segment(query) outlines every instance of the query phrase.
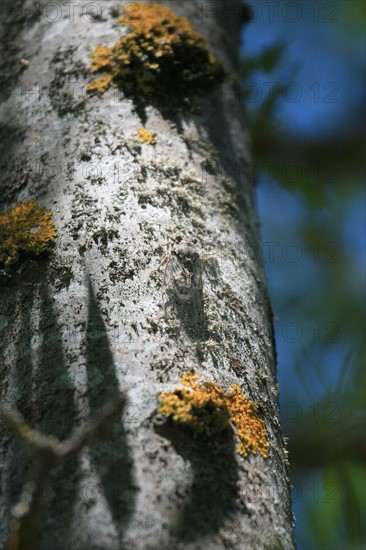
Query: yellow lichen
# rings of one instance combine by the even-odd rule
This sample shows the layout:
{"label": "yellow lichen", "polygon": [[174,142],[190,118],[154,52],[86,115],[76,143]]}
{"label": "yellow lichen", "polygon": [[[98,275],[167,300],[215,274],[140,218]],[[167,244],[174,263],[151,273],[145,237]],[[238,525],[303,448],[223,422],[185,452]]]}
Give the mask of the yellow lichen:
{"label": "yellow lichen", "polygon": [[226,392],[216,382],[199,382],[199,377],[194,373],[187,371],[180,380],[183,388],[177,388],[172,392],[165,392],[160,395],[159,412],[165,416],[169,417],[176,422],[188,426],[197,433],[211,435],[221,432],[231,424],[235,427],[238,440],[237,451],[241,456],[246,456],[250,453],[258,453],[267,458],[269,453],[269,444],[267,440],[267,434],[264,422],[256,413],[254,403],[245,396],[239,386],[233,384],[230,390]]}
{"label": "yellow lichen", "polygon": [[163,5],[155,3],[150,4],[134,3],[135,8],[132,12],[126,11],[119,19],[119,23],[123,25],[127,25],[133,28],[136,35],[143,35],[148,39],[154,38],[158,40],[154,43],[157,47],[157,50],[163,55],[174,53],[174,44],[182,41],[186,41],[191,45],[198,45],[202,48],[205,48],[205,43],[203,37],[193,30],[187,18],[174,14],[171,9]]}
{"label": "yellow lichen", "polygon": [[87,91],[92,92],[92,91],[96,91],[100,93],[103,93],[109,86],[113,78],[111,74],[106,74],[101,77],[90,82],[86,87]]}
{"label": "yellow lichen", "polygon": [[157,138],[155,134],[155,133],[149,131],[143,128],[140,128],[137,133],[137,139],[142,143],[150,144],[154,144],[157,142]]}
{"label": "yellow lichen", "polygon": [[180,380],[181,384],[188,387],[195,388],[199,380],[199,375],[191,371],[186,371],[183,375]]}
{"label": "yellow lichen", "polygon": [[230,421],[230,416],[226,406],[226,402],[224,394],[222,390],[216,383],[210,382],[200,384],[193,373],[188,373],[181,380],[182,384],[187,387],[182,388],[178,388],[173,392],[164,392],[160,396],[159,412],[164,415],[170,417],[176,422],[187,425],[197,432],[209,435],[220,432],[228,426]]}
{"label": "yellow lichen", "polygon": [[93,52],[92,57],[93,63],[89,70],[95,71],[102,70],[100,69],[110,68],[112,64],[112,60],[111,57],[113,52],[110,48],[104,45],[99,44]]}
{"label": "yellow lichen", "polygon": [[20,252],[24,252],[36,255],[38,255],[45,251],[48,246],[53,240],[58,233],[51,218],[51,212],[43,209],[39,207],[36,201],[29,201],[18,204],[4,213],[0,215],[0,263],[4,264],[7,268],[18,260]]}
{"label": "yellow lichen", "polygon": [[[129,26],[134,30],[121,39],[111,48],[99,44],[93,53],[91,71],[104,70],[111,76],[108,85],[112,82],[123,89],[126,95],[147,96],[151,99],[178,101],[182,104],[182,98],[202,94],[211,90],[213,86],[223,79],[225,72],[222,66],[207,49],[203,37],[194,31],[186,18],[177,16],[168,8],[160,4],[150,4],[134,3],[130,11],[130,5],[126,6],[125,12],[119,19],[120,24]],[[94,84],[86,89],[103,92],[106,88]]]}
{"label": "yellow lichen", "polygon": [[231,391],[228,397],[228,407],[230,411],[232,421],[236,428],[236,431],[239,442],[237,449],[238,454],[245,456],[251,452],[255,454],[258,453],[267,458],[269,454],[269,445],[265,425],[263,420],[257,416],[254,403],[245,396],[238,385],[234,384],[231,387]]}

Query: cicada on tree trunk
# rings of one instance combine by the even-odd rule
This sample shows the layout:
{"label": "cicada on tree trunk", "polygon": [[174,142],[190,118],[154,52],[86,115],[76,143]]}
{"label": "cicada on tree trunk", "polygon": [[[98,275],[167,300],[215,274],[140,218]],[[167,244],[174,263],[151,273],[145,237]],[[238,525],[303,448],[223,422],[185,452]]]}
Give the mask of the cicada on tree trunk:
{"label": "cicada on tree trunk", "polygon": [[201,329],[204,320],[203,301],[202,265],[200,257],[194,242],[182,240],[178,245],[171,245],[171,249],[165,257],[158,269],[165,264],[164,275],[164,314],[166,322],[170,323],[174,318],[178,318],[190,332]]}

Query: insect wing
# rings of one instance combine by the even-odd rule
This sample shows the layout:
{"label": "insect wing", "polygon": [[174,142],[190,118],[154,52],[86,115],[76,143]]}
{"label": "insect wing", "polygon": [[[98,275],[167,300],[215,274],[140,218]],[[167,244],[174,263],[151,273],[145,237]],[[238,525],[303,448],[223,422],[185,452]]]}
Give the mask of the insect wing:
{"label": "insect wing", "polygon": [[181,279],[182,275],[182,267],[177,259],[172,255],[167,262],[164,274],[164,284],[165,288],[169,289],[170,288],[174,288],[179,280]]}
{"label": "insect wing", "polygon": [[191,286],[193,290],[197,293],[201,293],[203,288],[202,281],[202,264],[199,258],[195,261],[193,272],[191,276]]}

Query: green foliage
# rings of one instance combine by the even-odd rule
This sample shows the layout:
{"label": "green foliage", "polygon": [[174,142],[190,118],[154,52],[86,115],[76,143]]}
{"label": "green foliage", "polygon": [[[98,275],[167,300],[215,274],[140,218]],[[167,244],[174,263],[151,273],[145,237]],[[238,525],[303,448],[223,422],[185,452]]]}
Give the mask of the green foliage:
{"label": "green foliage", "polygon": [[[364,342],[365,326],[365,308],[363,297],[363,267],[360,263],[359,246],[354,246],[347,232],[352,225],[350,215],[357,200],[363,200],[359,182],[364,179],[364,156],[365,142],[362,118],[349,114],[347,128],[342,128],[337,119],[333,121],[334,131],[323,136],[314,131],[311,136],[290,134],[279,117],[279,108],[287,83],[274,76],[285,63],[285,55],[292,46],[282,41],[253,57],[244,59],[241,64],[242,83],[255,81],[257,75],[263,73],[279,83],[261,104],[247,102],[249,121],[253,140],[254,162],[262,174],[267,171],[267,178],[298,197],[302,215],[293,225],[271,226],[266,230],[274,240],[296,241],[303,252],[301,268],[293,271],[287,263],[281,271],[281,265],[275,266],[285,282],[282,292],[275,287],[271,293],[275,312],[278,302],[283,315],[299,323],[303,330],[301,343],[291,350],[295,358],[288,372],[289,386],[281,385],[284,403],[296,402],[301,413],[297,421],[284,423],[285,435],[289,437],[290,474],[292,481],[302,492],[295,504],[298,517],[298,545],[300,550],[360,550],[365,547],[366,488],[365,403],[366,374],[364,369],[366,354]],[[339,64],[338,56],[347,52],[351,42],[361,36],[366,6],[357,0],[350,0],[336,5],[339,25],[332,25],[333,51],[327,53],[327,61],[331,55]],[[308,327],[328,325],[336,328],[335,338],[315,340]],[[283,168],[290,164],[297,168],[296,178]],[[309,15],[309,4],[300,0],[301,10]],[[325,8],[319,3],[319,22],[325,16]],[[288,81],[296,79],[287,66]],[[273,207],[281,210],[280,202]],[[341,103],[339,113],[345,110]]]}
{"label": "green foliage", "polygon": [[[277,116],[278,104],[286,90],[286,82],[279,82],[257,109],[249,110],[249,116],[255,161],[256,166],[260,169],[269,171],[272,178],[276,179],[286,190],[299,192],[310,208],[319,208],[327,203],[327,187],[337,188],[341,193],[346,181],[348,186],[356,187],[364,170],[363,153],[365,142],[362,125],[356,123],[351,132],[346,135],[340,131],[328,138],[308,138],[298,135],[294,136],[282,128]],[[278,68],[288,47],[284,42],[279,42],[254,57],[245,58],[241,61],[240,72],[244,85],[259,71],[271,74]],[[297,168],[296,177],[290,178],[285,168],[290,161]],[[292,69],[290,80],[296,76],[296,69]]]}
{"label": "green foliage", "polygon": [[363,467],[350,462],[325,469],[317,482],[314,483],[312,499],[308,506],[309,522],[311,529],[308,542],[312,547],[321,549],[330,548],[337,550],[362,550],[365,533],[362,522],[366,512],[365,499],[360,482],[363,475]]}
{"label": "green foliage", "polygon": [[267,73],[273,72],[279,65],[287,48],[287,44],[283,42],[279,42],[278,44],[265,49],[256,56],[248,57],[240,61],[240,75],[242,79],[246,79],[255,71],[261,70]]}

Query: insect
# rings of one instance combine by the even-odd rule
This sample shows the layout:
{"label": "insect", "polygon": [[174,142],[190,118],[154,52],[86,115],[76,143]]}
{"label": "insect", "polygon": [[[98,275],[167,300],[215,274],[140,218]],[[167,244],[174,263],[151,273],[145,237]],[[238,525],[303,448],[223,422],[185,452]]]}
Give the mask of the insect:
{"label": "insect", "polygon": [[169,321],[173,308],[184,323],[194,326],[201,322],[203,314],[203,299],[202,266],[201,261],[197,250],[193,241],[186,241],[182,240],[178,245],[171,245],[171,249],[167,254],[158,268],[157,271],[165,264],[164,277],[164,294],[167,300],[164,304],[164,309],[165,319]]}

